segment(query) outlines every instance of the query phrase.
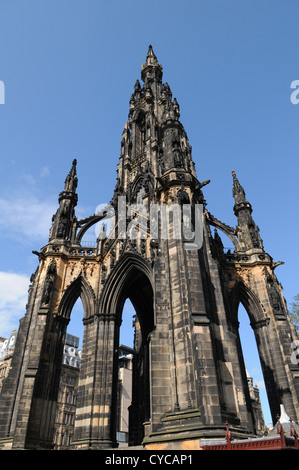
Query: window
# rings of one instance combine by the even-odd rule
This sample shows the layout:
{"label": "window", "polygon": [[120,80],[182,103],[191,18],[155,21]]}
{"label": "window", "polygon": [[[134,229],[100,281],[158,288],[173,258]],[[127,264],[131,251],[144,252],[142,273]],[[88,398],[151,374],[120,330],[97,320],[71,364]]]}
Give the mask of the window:
{"label": "window", "polygon": [[140,113],[138,118],[136,122],[135,133],[136,156],[138,156],[142,154],[143,153],[146,140],[146,134],[145,117],[144,113]]}

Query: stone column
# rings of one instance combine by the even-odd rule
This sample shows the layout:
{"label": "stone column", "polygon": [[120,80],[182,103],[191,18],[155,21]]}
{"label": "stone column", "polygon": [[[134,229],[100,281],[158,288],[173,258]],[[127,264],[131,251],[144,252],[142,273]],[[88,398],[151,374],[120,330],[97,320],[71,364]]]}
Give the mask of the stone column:
{"label": "stone column", "polygon": [[117,365],[115,359],[115,314],[98,314],[84,320],[84,336],[82,352],[82,358],[78,390],[78,396],[74,435],[72,446],[78,449],[98,449],[111,447],[115,444],[114,440],[113,417],[115,413],[116,401],[114,395],[113,383],[114,375],[117,371]]}
{"label": "stone column", "polygon": [[28,352],[29,356],[27,366],[24,372],[24,380],[16,420],[13,448],[21,449],[25,448],[32,449],[40,449],[52,447],[55,414],[64,339],[66,325],[67,321],[59,321],[60,317],[49,317],[49,313],[48,309],[40,309],[37,316],[31,348]]}

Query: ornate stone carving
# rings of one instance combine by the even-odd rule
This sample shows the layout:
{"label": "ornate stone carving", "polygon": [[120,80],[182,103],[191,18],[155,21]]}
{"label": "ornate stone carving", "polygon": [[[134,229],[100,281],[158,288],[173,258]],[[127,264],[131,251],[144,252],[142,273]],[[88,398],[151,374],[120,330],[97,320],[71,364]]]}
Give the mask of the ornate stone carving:
{"label": "ornate stone carving", "polygon": [[56,272],[56,264],[54,259],[53,258],[48,268],[43,291],[42,300],[42,304],[45,305],[49,305],[54,285],[55,276]]}

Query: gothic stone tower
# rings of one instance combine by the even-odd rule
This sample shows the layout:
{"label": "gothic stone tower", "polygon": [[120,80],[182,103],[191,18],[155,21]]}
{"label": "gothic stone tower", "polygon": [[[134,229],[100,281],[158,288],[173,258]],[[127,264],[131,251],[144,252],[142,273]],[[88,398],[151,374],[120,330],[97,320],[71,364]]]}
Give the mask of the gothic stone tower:
{"label": "gothic stone tower", "polygon": [[[221,222],[208,212],[202,189],[208,181],[200,182],[197,178],[187,135],[180,121],[179,106],[167,83],[162,83],[162,69],[150,45],[141,73],[143,87],[137,79],[130,103],[129,116],[122,135],[116,185],[110,205],[103,212],[79,221],[75,216],[77,179],[75,159],[59,198],[59,207],[54,217],[48,244],[39,251],[39,266],[32,277],[26,313],[21,321],[10,374],[4,382],[0,400],[0,439],[10,441],[14,449],[52,449],[55,413],[64,339],[73,306],[80,295],[84,311],[84,332],[74,435],[72,449],[99,449],[116,446],[118,348],[123,306],[128,297],[136,309],[132,404],[130,408],[129,444],[149,448],[200,448],[200,438],[225,436],[225,422],[230,424],[232,435],[241,438],[256,434],[256,425],[251,404],[238,330],[238,308],[240,301],[247,310],[255,335],[274,422],[282,403],[291,419],[299,421],[299,369],[291,362],[292,342],[296,337],[289,320],[281,286],[273,272],[277,265],[265,251],[244,191],[233,171],[233,194],[238,227],[234,228]],[[104,225],[95,248],[83,248],[82,236],[92,225],[110,219],[110,233]],[[217,230],[223,231],[234,244],[234,253],[225,253]]]}

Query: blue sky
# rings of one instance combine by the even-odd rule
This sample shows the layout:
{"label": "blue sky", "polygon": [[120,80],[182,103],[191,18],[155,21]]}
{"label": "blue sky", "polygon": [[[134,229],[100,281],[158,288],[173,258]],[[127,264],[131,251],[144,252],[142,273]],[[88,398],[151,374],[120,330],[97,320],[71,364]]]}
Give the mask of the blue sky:
{"label": "blue sky", "polygon": [[36,269],[37,259],[31,250],[38,250],[47,243],[51,219],[57,208],[57,200],[74,157],[78,160],[78,217],[85,217],[94,213],[97,205],[110,200],[116,179],[116,166],[119,158],[121,134],[128,115],[130,98],[150,43],[163,67],[163,80],[168,82],[180,105],[181,119],[189,138],[199,180],[211,179],[211,183],[204,188],[209,211],[220,220],[234,227],[231,169],[235,170],[253,207],[253,216],[260,228],[266,251],[277,261],[285,261],[276,271],[289,304],[298,292],[298,192],[299,106],[291,103],[291,83],[299,78],[298,52],[299,34],[298,24],[299,4],[296,0],[155,0],[149,1],[89,0],[1,0],[0,7],[0,80],[5,86],[5,104],[0,105],[0,241],[1,245],[0,284],[0,336],[8,336],[24,313],[29,277]]}

